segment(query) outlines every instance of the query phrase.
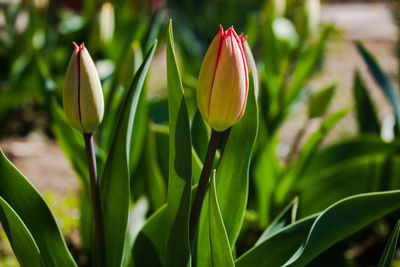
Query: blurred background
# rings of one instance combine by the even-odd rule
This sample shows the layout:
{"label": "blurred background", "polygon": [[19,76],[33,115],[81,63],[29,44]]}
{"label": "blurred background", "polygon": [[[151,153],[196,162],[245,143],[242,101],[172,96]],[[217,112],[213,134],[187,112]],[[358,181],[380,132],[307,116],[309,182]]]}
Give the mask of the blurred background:
{"label": "blurred background", "polygon": [[[100,0],[77,1],[21,0],[0,0],[0,147],[10,159],[44,196],[57,219],[70,248],[83,267],[87,261],[79,232],[81,216],[79,195],[81,183],[65,148],[60,149],[59,116],[64,75],[73,49],[72,42],[84,42],[95,62],[102,82],[108,115],[103,124],[108,125],[118,111],[118,104],[140,65],[144,55],[155,39],[160,41],[146,83],[148,102],[148,120],[153,128],[167,124],[165,44],[167,21],[172,18],[178,60],[191,116],[196,116],[195,92],[198,74],[204,54],[221,24],[225,29],[233,25],[236,31],[248,36],[248,42],[253,51],[259,74],[259,99],[262,118],[258,144],[252,165],[252,187],[247,217],[248,231],[256,233],[273,218],[280,206],[293,195],[301,195],[302,189],[297,188],[273,197],[273,201],[262,200],[273,193],[260,189],[262,183],[257,178],[257,166],[270,166],[262,160],[266,150],[274,162],[267,171],[277,173],[275,177],[283,177],[295,166],[311,136],[317,132],[322,134],[315,149],[321,150],[367,134],[374,135],[381,143],[396,142],[398,135],[396,113],[396,100],[388,98],[385,92],[394,89],[397,93],[399,74],[399,10],[397,1],[246,0],[203,0],[199,1],[183,0],[119,0],[107,2]],[[383,246],[391,225],[390,220],[377,225],[370,234],[339,244],[338,248],[347,266],[367,266],[375,259],[372,251]],[[18,266],[4,233],[0,231],[0,266]],[[375,186],[345,192],[302,210],[304,216],[326,207],[338,198],[362,191],[372,191]],[[389,90],[377,79],[361,50],[374,57],[384,76],[390,83]],[[99,148],[107,151],[110,130],[105,126],[97,135]],[[321,132],[321,125],[332,113],[341,118]],[[244,231],[242,240],[243,252],[252,238],[252,234]],[[132,195],[136,199],[147,193],[138,189]],[[312,202],[318,195],[310,195],[305,197],[306,203]],[[397,188],[400,182],[378,189]],[[162,160],[159,172],[165,177]],[[352,173],[345,173],[343,177],[351,179]],[[360,144],[360,152],[363,148],[369,144]],[[160,145],[157,150],[167,153]],[[377,169],[366,171],[367,176]],[[382,166],[388,163],[380,158]],[[137,163],[139,172],[143,163]],[[200,148],[198,154],[202,160]]]}

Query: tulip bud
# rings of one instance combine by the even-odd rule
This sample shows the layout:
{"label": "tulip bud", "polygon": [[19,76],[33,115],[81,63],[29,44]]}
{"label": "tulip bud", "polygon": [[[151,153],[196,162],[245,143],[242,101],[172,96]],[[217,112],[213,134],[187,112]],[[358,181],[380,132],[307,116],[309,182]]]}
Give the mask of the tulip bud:
{"label": "tulip bud", "polygon": [[244,53],[248,68],[252,70],[252,74],[254,85],[254,90],[256,98],[257,99],[258,98],[259,90],[259,83],[257,69],[255,61],[249,45],[248,46],[247,37],[246,35],[244,38],[242,33],[240,36],[240,38],[242,42]]}
{"label": "tulip bud", "polygon": [[70,59],[65,78],[63,93],[63,101],[64,111],[68,120],[71,125],[83,133],[92,133],[102,120],[104,109],[104,103],[102,89],[99,77],[95,65],[83,43],[78,47],[74,42],[75,49]]}
{"label": "tulip bud", "polygon": [[224,32],[222,26],[220,26],[220,31],[216,36],[209,47],[202,64],[198,80],[197,91],[197,100],[199,109],[203,117],[212,128],[217,131],[223,131],[239,121],[243,115],[245,109],[248,89],[248,75],[246,59],[244,54],[242,42],[232,27]]}

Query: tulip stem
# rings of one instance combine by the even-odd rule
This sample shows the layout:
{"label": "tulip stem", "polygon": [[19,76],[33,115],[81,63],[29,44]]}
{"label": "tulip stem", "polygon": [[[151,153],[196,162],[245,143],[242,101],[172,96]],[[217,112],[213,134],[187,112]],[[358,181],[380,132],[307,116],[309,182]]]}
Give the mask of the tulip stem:
{"label": "tulip stem", "polygon": [[93,212],[94,216],[95,239],[97,266],[104,267],[106,263],[105,260],[105,247],[104,228],[102,214],[100,194],[97,176],[96,160],[95,155],[93,140],[93,133],[84,133],[83,135],[84,137],[89,170],[91,191],[91,195]]}
{"label": "tulip stem", "polygon": [[197,189],[193,203],[190,215],[189,228],[189,232],[190,248],[192,253],[194,247],[200,214],[204,199],[209,183],[209,177],[210,177],[214,160],[216,151],[217,150],[221,135],[221,132],[219,132],[212,130],[212,132],[207,151],[206,156],[203,167],[200,177]]}

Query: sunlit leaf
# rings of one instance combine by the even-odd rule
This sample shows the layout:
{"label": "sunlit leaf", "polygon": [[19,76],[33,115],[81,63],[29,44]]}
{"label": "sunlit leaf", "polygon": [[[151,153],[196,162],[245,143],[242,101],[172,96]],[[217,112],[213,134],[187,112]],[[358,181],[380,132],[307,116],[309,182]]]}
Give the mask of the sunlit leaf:
{"label": "sunlit leaf", "polygon": [[189,239],[189,221],[191,198],[192,170],[192,160],[191,155],[192,151],[190,129],[188,113],[181,80],[174,51],[172,24],[172,19],[169,25],[167,47],[167,76],[169,119],[169,171],[166,219],[166,266],[185,266],[188,262],[190,256]]}

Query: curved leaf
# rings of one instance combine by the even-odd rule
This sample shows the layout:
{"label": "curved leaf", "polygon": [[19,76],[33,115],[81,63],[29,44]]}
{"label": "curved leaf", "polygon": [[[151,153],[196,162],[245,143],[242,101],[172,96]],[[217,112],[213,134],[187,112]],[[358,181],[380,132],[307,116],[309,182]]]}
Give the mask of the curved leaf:
{"label": "curved leaf", "polygon": [[146,56],[141,66],[137,72],[123,104],[114,135],[111,147],[105,166],[103,175],[100,181],[100,190],[102,202],[105,238],[106,246],[106,256],[107,266],[120,266],[122,261],[128,220],[129,208],[129,198],[130,194],[129,189],[129,176],[130,148],[136,140],[131,140],[133,123],[136,118],[136,109],[141,98],[143,85],[152,59],[154,54],[157,42],[155,41],[152,47]]}
{"label": "curved leaf", "polygon": [[396,141],[388,143],[382,141],[379,136],[373,135],[375,136],[363,136],[348,140],[332,145],[330,145],[322,149],[315,154],[305,168],[302,174],[303,180],[310,179],[305,177],[317,176],[324,172],[328,172],[339,165],[348,163],[353,160],[357,160],[361,157],[367,157],[379,155],[389,155],[400,151],[400,142]]}
{"label": "curved leaf", "polygon": [[234,263],[230,246],[228,238],[222,218],[219,207],[216,193],[215,176],[215,169],[211,179],[209,190],[209,229],[210,239],[211,257],[212,265],[216,267],[219,266],[233,267]]}
{"label": "curved leaf", "polygon": [[336,90],[336,84],[332,84],[314,93],[311,97],[308,109],[308,116],[310,119],[320,117],[324,115],[333,97]]}
{"label": "curved leaf", "polygon": [[376,220],[400,207],[400,190],[392,191],[372,193],[362,194],[354,196],[341,200],[325,210],[315,221],[311,229],[306,242],[284,266],[304,266],[321,253],[339,241],[359,230]]}
{"label": "curved leaf", "polygon": [[373,56],[364,46],[361,42],[355,42],[359,52],[363,58],[370,72],[374,78],[376,82],[380,87],[391,105],[393,109],[397,123],[398,127],[400,123],[400,100],[399,95],[395,89],[392,83],[388,77],[383,71]]}
{"label": "curved leaf", "polygon": [[298,221],[282,229],[267,239],[252,248],[240,257],[235,263],[237,267],[258,266],[263,266],[278,267],[285,263],[296,251],[301,245],[307,237],[308,233],[319,214],[314,215]]}
{"label": "curved leaf", "polygon": [[263,233],[259,238],[256,243],[257,246],[259,244],[273,235],[283,228],[295,222],[297,212],[298,202],[298,197],[295,197],[289,204],[277,217],[271,224]]}
{"label": "curved leaf", "polygon": [[174,50],[172,26],[172,19],[169,24],[167,47],[167,74],[169,125],[169,173],[166,218],[166,260],[167,266],[185,266],[188,262],[190,256],[189,239],[189,223],[191,196],[192,172],[192,150],[189,120],[187,106],[183,92],[183,88],[176,60]]}
{"label": "curved leaf", "polygon": [[0,199],[0,220],[3,227],[14,252],[21,266],[41,267],[41,258],[39,250],[31,234],[25,225],[16,213],[1,196]]}
{"label": "curved leaf", "polygon": [[165,224],[167,205],[164,205],[148,219],[140,231],[136,238],[132,252],[132,261],[134,262],[134,266],[143,266],[154,267],[165,266]]}
{"label": "curved leaf", "polygon": [[396,225],[392,232],[383,252],[381,256],[378,264],[377,267],[388,267],[392,266],[392,262],[395,252],[400,231],[400,219],[396,224]]}
{"label": "curved leaf", "polygon": [[67,247],[60,231],[50,210],[40,194],[36,190],[16,168],[11,163],[0,149],[0,196],[17,214],[28,229],[34,239],[42,257],[44,266],[76,266],[76,265]]}
{"label": "curved leaf", "polygon": [[374,107],[366,86],[363,81],[358,71],[356,71],[354,75],[353,87],[353,91],[356,107],[357,120],[359,131],[363,133],[371,133],[380,134],[380,126],[378,118]]}
{"label": "curved leaf", "polygon": [[321,173],[321,175],[312,177],[312,179],[304,180],[296,186],[296,190],[301,197],[302,203],[300,210],[300,213],[304,216],[312,214],[325,208],[344,198],[352,195],[382,190],[380,187],[383,171],[385,170],[385,161],[383,156],[372,156],[370,157],[364,157],[357,160],[350,161],[349,163],[337,166],[337,168],[332,168],[331,171]]}

